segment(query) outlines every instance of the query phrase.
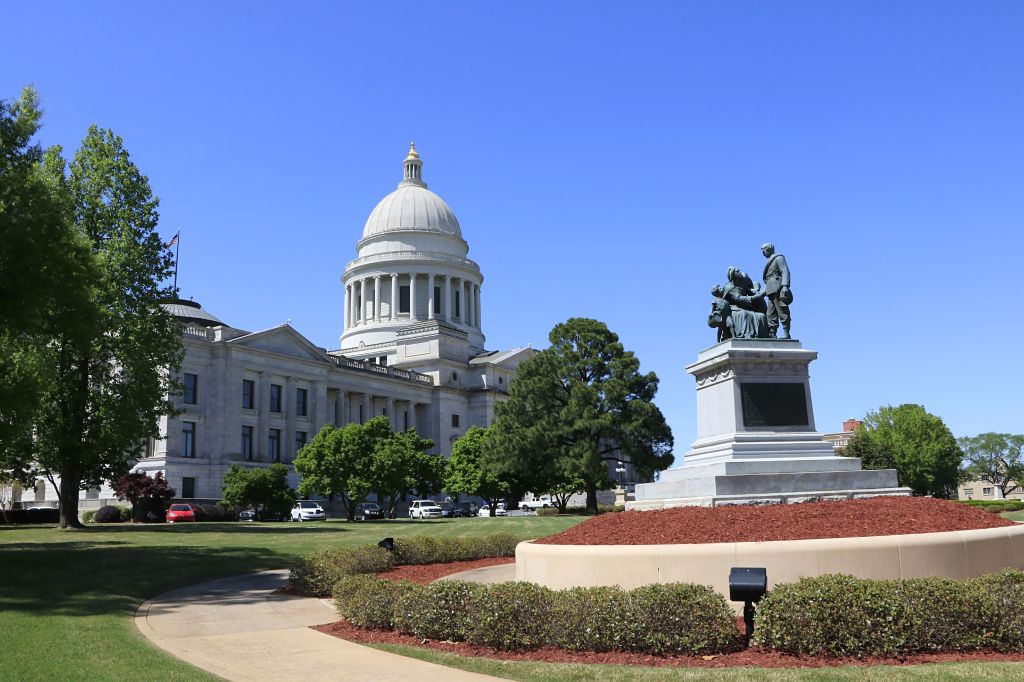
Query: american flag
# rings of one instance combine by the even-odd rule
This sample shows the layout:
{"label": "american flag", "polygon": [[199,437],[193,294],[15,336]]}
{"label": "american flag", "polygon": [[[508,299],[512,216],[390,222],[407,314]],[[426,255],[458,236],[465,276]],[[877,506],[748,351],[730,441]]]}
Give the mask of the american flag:
{"label": "american flag", "polygon": [[180,229],[174,236],[171,240],[164,245],[165,248],[169,248],[175,245],[179,241]]}

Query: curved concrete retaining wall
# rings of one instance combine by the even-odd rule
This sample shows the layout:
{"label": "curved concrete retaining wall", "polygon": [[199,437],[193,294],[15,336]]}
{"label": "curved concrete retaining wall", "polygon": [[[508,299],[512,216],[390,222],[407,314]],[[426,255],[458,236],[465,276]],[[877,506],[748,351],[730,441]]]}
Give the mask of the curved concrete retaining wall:
{"label": "curved concrete retaining wall", "polygon": [[656,545],[554,545],[525,542],[518,545],[516,551],[516,579],[533,582],[555,589],[583,586],[620,586],[627,589],[654,583],[686,582],[710,585],[728,598],[728,578],[731,567],[765,567],[770,587],[807,577],[833,573],[844,573],[866,578],[889,579],[935,576],[962,579],[975,577],[1007,568],[1024,568],[1024,525],[1011,527],[965,531],[854,538],[709,544]]}

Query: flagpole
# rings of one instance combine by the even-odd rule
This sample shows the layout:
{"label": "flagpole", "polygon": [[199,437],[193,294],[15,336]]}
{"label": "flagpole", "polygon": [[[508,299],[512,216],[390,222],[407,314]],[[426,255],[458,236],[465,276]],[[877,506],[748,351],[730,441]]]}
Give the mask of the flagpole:
{"label": "flagpole", "polygon": [[176,235],[176,253],[175,258],[174,281],[174,286],[175,294],[177,297],[177,288],[178,266],[178,261],[180,249],[180,229]]}

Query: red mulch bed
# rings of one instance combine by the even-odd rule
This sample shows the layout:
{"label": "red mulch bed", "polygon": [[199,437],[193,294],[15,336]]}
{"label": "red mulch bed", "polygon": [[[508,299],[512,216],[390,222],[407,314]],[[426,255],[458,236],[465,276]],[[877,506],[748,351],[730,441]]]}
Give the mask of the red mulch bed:
{"label": "red mulch bed", "polygon": [[991,528],[1018,525],[995,514],[963,504],[925,497],[875,497],[869,499],[759,506],[684,507],[652,511],[633,511],[603,514],[560,533],[535,541],[542,544],[610,545],[694,544],[879,536]]}
{"label": "red mulch bed", "polygon": [[376,577],[392,580],[405,580],[421,584],[426,584],[444,576],[469,570],[504,564],[510,564],[515,562],[515,557],[495,557],[475,560],[453,562],[441,564],[409,565],[397,566],[386,572],[376,574]]}
{"label": "red mulch bed", "polygon": [[968,653],[924,654],[897,659],[868,658],[858,659],[849,658],[837,659],[792,656],[753,647],[741,652],[711,656],[683,656],[675,655],[659,656],[618,652],[573,652],[550,648],[524,652],[506,652],[459,642],[424,641],[412,636],[389,631],[365,630],[354,627],[343,621],[314,627],[318,631],[350,641],[368,644],[394,644],[433,649],[465,656],[517,661],[538,661],[560,663],[613,664],[636,666],[720,668],[729,667],[811,668],[850,665],[908,665],[979,660],[1017,662],[1024,661],[1024,655],[980,651]]}

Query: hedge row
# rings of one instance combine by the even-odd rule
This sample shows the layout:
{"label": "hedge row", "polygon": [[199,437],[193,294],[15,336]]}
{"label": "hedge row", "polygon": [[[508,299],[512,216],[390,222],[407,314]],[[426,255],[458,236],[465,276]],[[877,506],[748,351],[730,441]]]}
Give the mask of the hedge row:
{"label": "hedge row", "polygon": [[420,537],[396,539],[393,553],[374,545],[325,549],[300,558],[291,570],[290,583],[292,588],[304,595],[321,597],[330,596],[336,583],[346,576],[384,572],[395,566],[414,564],[443,563],[494,557],[514,557],[516,545],[523,539],[505,532],[481,537]]}
{"label": "hedge row", "polygon": [[1017,511],[1024,510],[1024,501],[1016,499],[1002,499],[998,500],[961,500],[960,502],[972,507],[977,507],[993,513],[998,513],[1008,511]]}
{"label": "hedge row", "polygon": [[709,587],[689,584],[650,585],[627,591],[612,587],[578,588],[558,592],[527,582],[513,582],[488,585],[446,580],[424,585],[379,579],[365,575],[344,576],[334,588],[334,600],[340,616],[357,627],[392,630],[422,639],[461,641],[502,650],[530,650],[548,646],[577,651],[622,651],[653,654],[714,654],[740,650],[744,643],[726,599]]}
{"label": "hedge row", "polygon": [[872,580],[843,575],[830,575],[802,579],[798,582],[776,586],[758,604],[755,617],[754,641],[762,646],[786,653],[836,657],[897,656],[928,652],[952,652],[991,648],[1002,651],[1024,651],[1024,571],[1005,570],[999,573],[964,581],[933,578],[898,580]]}
{"label": "hedge row", "polygon": [[22,509],[0,510],[0,525],[31,524],[51,524],[59,522],[59,510],[56,508],[41,508],[39,509]]}
{"label": "hedge row", "polygon": [[[598,514],[620,512],[625,510],[624,505],[610,505],[598,504]],[[571,506],[566,508],[566,515],[582,515],[587,513],[586,507],[576,506]],[[537,510],[538,516],[551,516],[560,514],[556,506],[548,508],[542,508]]]}

